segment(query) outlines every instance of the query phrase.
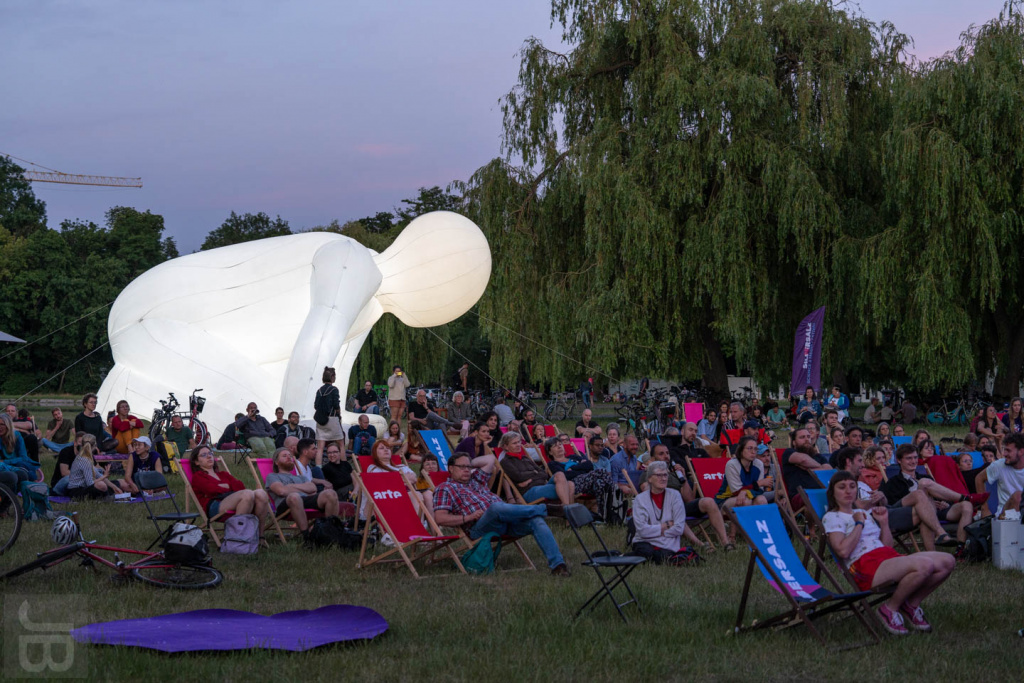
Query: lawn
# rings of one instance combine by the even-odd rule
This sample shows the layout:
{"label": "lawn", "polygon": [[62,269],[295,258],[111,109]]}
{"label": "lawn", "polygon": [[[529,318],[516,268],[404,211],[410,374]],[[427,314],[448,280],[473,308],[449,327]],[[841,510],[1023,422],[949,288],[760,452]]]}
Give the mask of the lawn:
{"label": "lawn", "polygon": [[[265,614],[342,603],[363,605],[379,611],[390,623],[390,632],[372,642],[295,654],[254,651],[214,655],[171,656],[124,648],[78,646],[90,678],[218,680],[328,678],[381,680],[535,680],[736,679],[1005,680],[1020,678],[1018,631],[1024,624],[1018,610],[1024,596],[1024,576],[983,565],[961,566],[925,607],[937,633],[887,639],[877,647],[827,655],[805,631],[731,635],[747,563],[747,551],[712,554],[702,566],[691,568],[643,567],[631,582],[642,602],[643,614],[631,612],[625,627],[608,603],[574,624],[572,614],[597,587],[593,572],[579,565],[583,553],[560,519],[551,526],[575,574],[567,580],[550,577],[535,543],[528,539],[523,544],[540,569],[535,572],[502,572],[486,577],[449,576],[446,564],[428,568],[418,582],[401,566],[355,570],[356,553],[309,551],[294,543],[284,547],[275,543],[255,557],[214,556],[226,579],[217,589],[193,593],[167,591],[111,580],[105,569],[96,575],[72,562],[20,577],[3,586],[5,598],[30,594],[49,595],[36,619],[64,617],[76,624],[213,607],[243,609]],[[143,548],[156,535],[142,504],[82,503],[76,505],[88,539]],[[0,569],[19,565],[50,546],[48,523],[26,524],[17,545],[0,559]],[[747,615],[768,617],[786,603],[757,576]],[[824,626],[837,644],[860,637],[848,621]],[[621,548],[624,529],[604,526],[605,538]],[[499,564],[510,569],[517,564],[514,553],[505,551]],[[5,659],[3,675],[16,675],[12,662]],[[243,467],[231,468],[238,477],[250,480]],[[53,456],[43,456],[47,472],[53,467]]]}

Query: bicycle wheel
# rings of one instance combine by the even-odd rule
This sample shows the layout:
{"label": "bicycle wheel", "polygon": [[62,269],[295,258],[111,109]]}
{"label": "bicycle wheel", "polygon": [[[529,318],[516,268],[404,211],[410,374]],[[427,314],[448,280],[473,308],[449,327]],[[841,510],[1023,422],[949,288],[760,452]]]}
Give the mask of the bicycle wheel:
{"label": "bicycle wheel", "polygon": [[137,566],[132,569],[133,576],[144,583],[158,587],[188,590],[212,588],[218,586],[223,580],[222,574],[212,567],[197,565],[171,565],[158,558],[150,563]]}
{"label": "bicycle wheel", "polygon": [[199,446],[207,444],[207,440],[209,437],[209,431],[204,422],[197,419],[192,427],[195,443]]}
{"label": "bicycle wheel", "polygon": [[23,519],[23,512],[14,493],[7,486],[0,485],[0,556],[15,543],[20,533]]}
{"label": "bicycle wheel", "polygon": [[37,569],[44,569],[49,565],[56,563],[76,553],[85,544],[81,542],[78,542],[48,551],[39,555],[37,559],[12,570],[0,576],[0,580],[16,577]]}
{"label": "bicycle wheel", "polygon": [[545,405],[543,413],[543,417],[546,422],[551,422],[555,413],[556,405],[556,401],[548,401]]}
{"label": "bicycle wheel", "polygon": [[165,423],[164,419],[152,422],[149,431],[149,437],[152,442],[155,443],[157,438],[163,434],[166,426],[169,426],[169,421]]}

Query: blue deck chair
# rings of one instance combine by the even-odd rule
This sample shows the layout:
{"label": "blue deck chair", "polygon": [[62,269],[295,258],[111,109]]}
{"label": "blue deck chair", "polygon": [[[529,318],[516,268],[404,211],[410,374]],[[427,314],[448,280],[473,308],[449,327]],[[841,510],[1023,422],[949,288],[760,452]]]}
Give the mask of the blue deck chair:
{"label": "blue deck chair", "polygon": [[[838,470],[814,470],[814,473],[823,486],[827,488],[831,479],[835,474]],[[821,491],[824,493],[824,490]]]}
{"label": "blue deck chair", "polygon": [[[788,511],[788,505],[741,506],[727,510],[730,520],[737,525],[750,549],[750,557],[735,627],[737,633],[772,627],[784,628],[804,624],[825,648],[829,644],[814,623],[818,618],[844,610],[850,610],[870,636],[870,640],[860,642],[838,649],[847,649],[875,644],[881,640],[867,616],[870,609],[865,600],[873,591],[845,593],[819,556],[799,532],[795,535],[802,540],[811,557],[834,587],[834,591],[823,586],[810,575],[802,563],[788,535],[787,523],[783,519],[780,507],[786,507],[792,525],[797,524]],[[743,622],[755,565],[773,589],[784,596],[790,605],[790,609],[769,618],[745,626]]]}
{"label": "blue deck chair", "polygon": [[972,469],[979,469],[985,466],[984,459],[980,451],[972,451],[968,453],[972,456]]}
{"label": "blue deck chair", "polygon": [[894,448],[898,448],[900,445],[907,444],[911,444],[913,437],[909,436],[891,436]]}
{"label": "blue deck chair", "polygon": [[451,446],[443,430],[419,430],[419,435],[429,452],[437,456],[440,470],[447,471],[447,464],[453,454]]}

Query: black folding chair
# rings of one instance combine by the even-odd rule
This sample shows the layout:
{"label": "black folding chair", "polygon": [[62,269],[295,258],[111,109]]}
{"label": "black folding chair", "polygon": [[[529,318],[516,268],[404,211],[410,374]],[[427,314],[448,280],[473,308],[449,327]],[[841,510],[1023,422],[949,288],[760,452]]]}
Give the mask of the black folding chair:
{"label": "black folding chair", "polygon": [[[142,499],[147,510],[148,518],[153,522],[158,534],[157,538],[151,543],[147,550],[164,541],[171,531],[175,522],[181,522],[192,523],[200,514],[183,512],[178,508],[175,498],[170,493],[166,479],[162,472],[148,471],[136,472],[133,478],[136,484],[142,492]],[[173,513],[154,514],[154,510],[144,492],[162,488],[167,490],[169,500],[174,509]],[[161,528],[160,522],[168,522],[167,526]]]}
{"label": "black folding chair", "polygon": [[[621,608],[631,603],[635,604],[638,610],[642,613],[638,600],[626,581],[627,576],[638,566],[646,562],[646,558],[635,556],[624,556],[618,551],[609,549],[597,529],[590,511],[582,504],[573,504],[564,507],[565,516],[588,560],[581,565],[593,568],[601,583],[601,588],[585,602],[573,618],[578,619],[588,608],[592,609],[605,598],[610,598],[624,622],[626,618]],[[579,530],[589,526],[603,550],[591,552],[585,543]],[[613,592],[621,583],[631,598],[620,604],[615,598]],[[611,570],[607,577],[603,572]]]}

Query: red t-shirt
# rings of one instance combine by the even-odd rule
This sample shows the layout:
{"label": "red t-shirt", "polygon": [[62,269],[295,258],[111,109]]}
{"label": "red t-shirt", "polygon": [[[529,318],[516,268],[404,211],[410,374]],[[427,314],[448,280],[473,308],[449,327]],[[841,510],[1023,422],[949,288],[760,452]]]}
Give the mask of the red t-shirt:
{"label": "red t-shirt", "polygon": [[664,502],[665,498],[665,491],[659,494],[651,494],[652,501],[658,509],[663,509]]}
{"label": "red t-shirt", "polygon": [[116,432],[127,432],[133,429],[141,429],[143,425],[142,421],[137,417],[130,415],[126,419],[122,419],[119,415],[112,417],[110,423],[112,429]]}
{"label": "red t-shirt", "polygon": [[203,510],[207,510],[210,502],[225,494],[245,489],[244,483],[225,471],[217,472],[217,479],[202,470],[196,470],[192,477],[191,486]]}

